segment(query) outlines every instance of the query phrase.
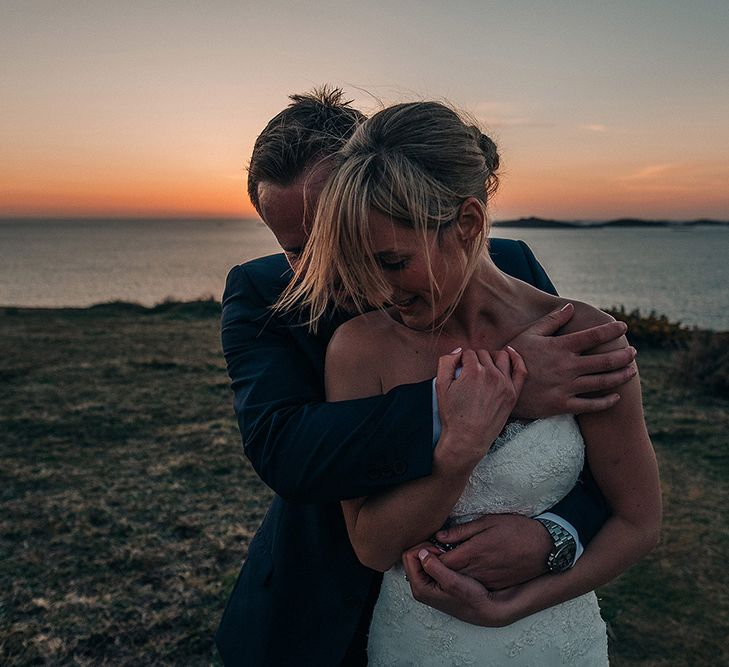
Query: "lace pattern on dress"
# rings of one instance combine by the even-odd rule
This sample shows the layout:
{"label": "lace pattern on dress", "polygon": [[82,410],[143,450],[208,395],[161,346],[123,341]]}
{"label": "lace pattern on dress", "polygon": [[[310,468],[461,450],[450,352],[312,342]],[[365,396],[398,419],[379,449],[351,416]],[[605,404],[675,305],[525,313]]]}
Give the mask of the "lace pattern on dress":
{"label": "lace pattern on dress", "polygon": [[[395,566],[385,574],[371,625],[368,652],[370,665],[376,667],[397,665],[438,666],[495,665],[543,667],[553,665],[607,665],[607,642],[605,625],[600,617],[596,597],[591,593],[532,615],[504,628],[483,628],[465,623],[413,600],[401,566]],[[584,444],[577,424],[572,416],[562,416],[531,422],[513,422],[507,425],[488,453],[473,471],[464,492],[451,513],[451,520],[458,523],[470,520],[485,513],[520,513],[531,517],[548,509],[569,492],[577,480],[584,461]]]}

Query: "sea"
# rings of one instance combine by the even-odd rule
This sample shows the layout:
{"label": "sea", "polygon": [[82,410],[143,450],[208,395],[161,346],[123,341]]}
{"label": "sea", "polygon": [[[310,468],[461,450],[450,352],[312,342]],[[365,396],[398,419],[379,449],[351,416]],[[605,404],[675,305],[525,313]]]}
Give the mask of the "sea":
{"label": "sea", "polygon": [[[63,220],[0,220],[0,306],[49,307],[84,307],[99,303],[120,300],[152,305],[168,300],[220,299],[228,270],[236,264],[279,251],[273,235],[259,220]],[[672,321],[721,331],[729,330],[729,226],[698,226],[684,227],[524,228],[497,226],[491,235],[526,241],[549,274],[561,295],[605,308],[618,306],[666,315]]]}

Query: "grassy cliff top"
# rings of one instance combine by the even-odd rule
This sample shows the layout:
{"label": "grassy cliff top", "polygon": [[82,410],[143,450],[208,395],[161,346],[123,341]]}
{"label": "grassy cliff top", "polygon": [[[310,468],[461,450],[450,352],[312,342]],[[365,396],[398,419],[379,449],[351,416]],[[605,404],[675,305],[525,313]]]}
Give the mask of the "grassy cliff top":
{"label": "grassy cliff top", "polygon": [[[190,305],[170,304],[151,309],[119,304],[80,310],[0,309],[0,548],[0,664],[13,665],[49,663],[207,665],[215,661],[212,637],[252,535],[260,523],[271,496],[243,456],[219,341],[219,305],[204,302]],[[661,466],[665,501],[665,523],[661,545],[645,561],[599,592],[604,615],[610,626],[612,665],[715,665],[729,662],[725,639],[729,631],[729,586],[725,574],[729,550],[727,515],[729,401],[674,381],[678,350],[641,347],[639,356],[648,424]]]}

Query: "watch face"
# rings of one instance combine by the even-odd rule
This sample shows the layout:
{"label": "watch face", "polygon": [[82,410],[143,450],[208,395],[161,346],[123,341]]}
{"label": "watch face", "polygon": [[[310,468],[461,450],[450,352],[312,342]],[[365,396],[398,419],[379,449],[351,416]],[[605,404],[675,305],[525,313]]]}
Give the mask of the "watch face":
{"label": "watch face", "polygon": [[554,555],[551,569],[554,571],[561,572],[569,569],[572,565],[574,559],[575,551],[573,544],[567,544],[560,548]]}
{"label": "watch face", "polygon": [[573,537],[563,528],[554,522],[541,518],[537,518],[545,527],[548,531],[553,541],[553,551],[548,555],[547,565],[548,569],[553,572],[562,572],[570,568],[573,564],[576,551],[576,546]]}

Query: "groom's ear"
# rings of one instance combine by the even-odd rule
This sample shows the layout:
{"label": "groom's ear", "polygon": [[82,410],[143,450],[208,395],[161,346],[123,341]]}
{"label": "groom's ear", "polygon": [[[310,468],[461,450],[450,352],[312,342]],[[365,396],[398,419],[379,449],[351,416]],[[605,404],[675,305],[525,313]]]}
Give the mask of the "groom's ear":
{"label": "groom's ear", "polygon": [[484,230],[486,223],[486,217],[483,205],[476,197],[469,197],[460,206],[456,221],[457,232],[460,239],[465,242],[470,242],[477,238],[480,233]]}

